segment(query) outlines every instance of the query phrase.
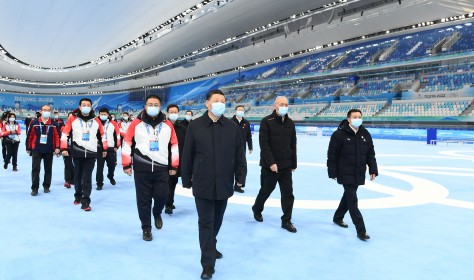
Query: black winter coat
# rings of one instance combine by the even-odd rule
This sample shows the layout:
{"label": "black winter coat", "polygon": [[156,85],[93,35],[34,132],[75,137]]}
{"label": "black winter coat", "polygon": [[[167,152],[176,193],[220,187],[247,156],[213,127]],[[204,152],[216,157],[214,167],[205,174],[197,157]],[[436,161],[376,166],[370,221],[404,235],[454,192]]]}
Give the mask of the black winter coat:
{"label": "black winter coat", "polygon": [[234,192],[234,175],[237,182],[241,183],[245,182],[246,160],[241,139],[239,127],[233,122],[222,115],[216,123],[208,116],[208,110],[202,116],[192,121],[189,125],[187,129],[182,159],[181,170],[182,182],[184,187],[192,187],[194,196],[201,199],[218,200],[226,199],[232,196]]}
{"label": "black winter coat", "polygon": [[361,125],[356,134],[351,128],[346,118],[341,123],[336,131],[332,134],[328,148],[327,159],[328,174],[329,178],[337,178],[337,182],[340,184],[356,185],[357,186],[365,184],[365,176],[368,165],[370,174],[378,175],[378,171],[373,142],[370,134],[366,128]]}
{"label": "black winter coat", "polygon": [[250,123],[244,118],[243,117],[240,123],[239,122],[236,116],[235,115],[232,117],[232,121],[234,121],[240,128],[242,139],[244,146],[244,150],[245,148],[245,144],[247,143],[249,150],[253,150],[252,134],[251,132]]}
{"label": "black winter coat", "polygon": [[[179,177],[181,176],[181,172],[182,158],[186,134],[186,127],[179,121],[175,121],[175,123],[173,124],[175,132],[176,135],[178,140],[179,158],[180,166],[179,164],[178,169],[176,175],[171,176],[174,177]],[[171,152],[171,144],[169,144],[168,147],[169,162],[169,166],[171,166],[171,157],[172,153]]]}
{"label": "black winter coat", "polygon": [[296,131],[294,122],[286,115],[284,119],[280,116],[274,110],[272,114],[263,118],[260,124],[259,138],[260,148],[260,166],[269,168],[272,164],[277,164],[279,170],[288,168],[297,169]]}

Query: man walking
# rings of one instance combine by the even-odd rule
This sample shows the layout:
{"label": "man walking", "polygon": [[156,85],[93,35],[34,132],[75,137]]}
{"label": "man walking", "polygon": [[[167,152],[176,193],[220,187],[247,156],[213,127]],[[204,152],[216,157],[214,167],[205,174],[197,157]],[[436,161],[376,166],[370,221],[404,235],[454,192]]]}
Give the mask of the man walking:
{"label": "man walking", "polygon": [[[136,192],[137,206],[143,234],[142,239],[149,242],[153,239],[151,231],[151,212],[153,212],[155,227],[160,230],[164,224],[161,215],[163,209],[168,198],[169,190],[168,179],[170,175],[175,175],[179,164],[179,156],[178,143],[173,125],[160,110],[161,108],[161,99],[155,95],[149,95],[145,102],[145,108],[129,126],[124,138],[122,150],[122,162],[124,172],[130,176],[132,175],[132,164],[133,162],[134,179]],[[169,166],[168,157],[168,145],[171,144],[171,166]],[[155,203],[152,209],[152,199]]]}
{"label": "man walking", "polygon": [[82,98],[79,103],[80,107],[74,111],[74,116],[69,117],[62,133],[61,140],[61,149],[63,156],[69,156],[68,145],[68,138],[71,134],[71,145],[70,150],[74,165],[75,184],[74,205],[82,204],[81,209],[85,211],[91,211],[90,205],[91,201],[90,197],[92,188],[92,174],[98,153],[97,146],[101,144],[103,148],[102,157],[105,157],[107,152],[107,142],[102,124],[95,116],[92,106],[92,101],[87,98]]}
{"label": "man walking", "polygon": [[31,195],[35,197],[38,193],[39,185],[39,178],[41,167],[41,161],[43,161],[44,169],[44,176],[43,183],[44,193],[49,193],[51,184],[53,159],[53,153],[59,155],[60,151],[60,140],[59,133],[57,129],[57,123],[51,120],[50,116],[51,114],[51,107],[48,105],[43,105],[41,109],[41,116],[38,118],[31,121],[30,128],[27,133],[26,150],[29,155],[32,156],[32,164],[31,179],[32,177]]}
{"label": "man walking", "polygon": [[342,121],[336,131],[332,134],[328,149],[327,157],[328,177],[337,180],[344,188],[344,192],[339,205],[333,217],[333,222],[343,228],[348,228],[347,224],[342,221],[348,210],[356,229],[358,238],[364,241],[371,238],[366,232],[365,224],[361,213],[358,207],[357,189],[359,185],[365,185],[365,175],[368,165],[369,169],[370,179],[372,182],[378,174],[378,171],[374,147],[371,135],[368,131],[362,124],[362,112],[357,109],[350,109],[347,114],[347,118]]}
{"label": "man walking", "polygon": [[254,204],[252,208],[255,220],[259,222],[263,222],[262,212],[266,201],[274,190],[278,181],[280,189],[283,214],[281,227],[293,233],[298,232],[291,222],[294,200],[292,174],[297,167],[296,138],[296,131],[294,122],[287,116],[288,108],[288,99],[283,96],[278,96],[275,101],[273,114],[263,118],[260,124],[259,141],[260,145],[261,187]]}
{"label": "man walking", "polygon": [[222,258],[222,254],[216,249],[217,236],[221,227],[228,198],[233,195],[234,178],[236,178],[237,185],[241,186],[245,180],[246,161],[238,126],[223,115],[225,108],[225,96],[221,90],[212,90],[207,94],[206,101],[207,111],[200,117],[191,122],[188,127],[183,153],[182,174],[183,187],[188,188],[192,187],[199,219],[199,239],[201,251],[201,264],[203,268],[201,279],[210,279],[214,273],[216,259]]}

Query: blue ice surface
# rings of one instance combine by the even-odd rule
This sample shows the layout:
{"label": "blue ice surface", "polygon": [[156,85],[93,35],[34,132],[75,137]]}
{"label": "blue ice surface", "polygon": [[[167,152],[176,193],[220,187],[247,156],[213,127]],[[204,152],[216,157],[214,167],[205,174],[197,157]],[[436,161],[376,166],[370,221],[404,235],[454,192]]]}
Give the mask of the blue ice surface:
{"label": "blue ice surface", "polygon": [[[215,279],[472,279],[474,251],[472,239],[474,235],[474,192],[472,188],[474,146],[457,144],[430,146],[418,141],[374,139],[380,173],[375,183],[407,192],[412,190],[411,182],[392,176],[384,175],[384,169],[410,167],[397,173],[437,182],[449,191],[448,198],[468,203],[460,206],[445,205],[435,202],[410,206],[361,208],[370,239],[367,243],[357,239],[355,230],[348,213],[345,218],[350,228],[344,229],[332,224],[333,209],[307,209],[295,207],[292,221],[299,231],[294,234],[281,229],[281,208],[268,206],[263,211],[264,223],[255,222],[249,205],[229,203],[218,239],[218,248],[225,256],[217,261]],[[126,176],[118,165],[116,171],[117,186],[111,186],[106,178],[104,190],[95,191],[95,175],[93,176],[92,211],[86,213],[72,203],[74,190],[63,188],[63,158],[54,158],[52,193],[44,194],[41,188],[37,198],[30,195],[31,158],[26,155],[23,141],[20,145],[18,172],[1,169],[0,204],[3,210],[0,215],[0,279],[199,279],[201,271],[197,218],[193,197],[177,195],[175,201],[176,208],[173,215],[163,215],[164,225],[162,230],[153,229],[153,242],[143,242],[136,206],[133,177]],[[342,195],[342,187],[328,178],[325,166],[328,137],[298,135],[298,156],[299,166],[293,175],[295,200],[314,200],[314,206],[325,200],[339,200]],[[254,134],[254,152],[248,156],[249,170],[245,192],[234,196],[254,198],[258,194],[260,176],[258,134]],[[366,199],[387,198],[391,195],[361,187],[358,192],[360,204]],[[278,186],[271,198],[280,198]]]}

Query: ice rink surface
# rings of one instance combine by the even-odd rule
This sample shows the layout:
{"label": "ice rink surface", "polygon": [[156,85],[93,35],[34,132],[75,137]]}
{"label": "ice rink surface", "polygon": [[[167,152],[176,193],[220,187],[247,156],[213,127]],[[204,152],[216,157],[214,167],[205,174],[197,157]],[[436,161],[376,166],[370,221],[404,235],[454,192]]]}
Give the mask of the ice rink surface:
{"label": "ice rink surface", "polygon": [[[263,215],[264,223],[258,223],[253,218],[251,206],[259,189],[259,165],[258,134],[254,134],[254,152],[248,156],[248,176],[244,194],[235,194],[229,201],[217,245],[224,257],[217,261],[215,279],[472,279],[474,272],[472,262],[474,258],[474,181],[474,145],[446,144],[431,146],[422,142],[394,140],[374,140],[380,175],[376,180],[358,188],[359,204],[371,239],[367,242],[359,241],[348,213],[344,219],[350,228],[341,228],[332,223],[332,216],[342,194],[342,186],[327,178],[326,155],[329,137],[298,135],[298,167],[293,175],[295,202],[292,221],[299,232],[294,234],[282,229],[280,219],[281,213],[278,187],[267,202]],[[153,229],[153,242],[143,242],[136,204],[133,178],[124,174],[119,161],[115,174],[117,185],[112,187],[106,177],[103,190],[97,191],[93,175],[92,212],[85,212],[72,203],[74,190],[63,188],[63,158],[54,158],[51,192],[46,195],[41,188],[38,196],[31,197],[31,158],[25,154],[24,141],[20,145],[18,164],[19,173],[1,168],[0,204],[2,209],[0,216],[0,279],[198,279],[201,273],[197,215],[191,192],[178,185],[175,201],[176,209],[172,215],[163,214],[164,225],[162,230]]]}

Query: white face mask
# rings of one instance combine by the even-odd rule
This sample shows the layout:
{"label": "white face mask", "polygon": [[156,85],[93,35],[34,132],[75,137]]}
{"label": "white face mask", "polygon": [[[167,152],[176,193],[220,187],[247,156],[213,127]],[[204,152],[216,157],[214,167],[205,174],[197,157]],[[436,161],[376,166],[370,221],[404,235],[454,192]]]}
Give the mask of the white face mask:
{"label": "white face mask", "polygon": [[130,118],[127,116],[123,116],[122,119],[126,121]]}
{"label": "white face mask", "polygon": [[91,107],[81,107],[81,113],[87,115],[91,112]]}
{"label": "white face mask", "polygon": [[240,110],[236,112],[236,114],[237,116],[242,118],[244,116],[245,112],[244,111],[240,111]]}
{"label": "white face mask", "polygon": [[169,115],[169,119],[172,121],[176,121],[178,119],[179,115],[176,113],[170,113]]}
{"label": "white face mask", "polygon": [[48,119],[50,117],[51,113],[52,112],[46,111],[42,111],[42,116],[44,119]]}
{"label": "white face mask", "polygon": [[188,121],[190,121],[192,118],[193,117],[189,115],[185,115],[185,119]]}
{"label": "white face mask", "polygon": [[214,115],[219,117],[220,116],[225,112],[225,103],[217,102],[213,102],[212,105],[211,110]]}
{"label": "white face mask", "polygon": [[278,107],[278,111],[281,116],[283,116],[287,114],[288,112],[288,107],[283,106],[279,106],[281,107]]}
{"label": "white face mask", "polygon": [[362,118],[358,119],[352,119],[351,124],[352,126],[356,128],[360,127],[360,126],[362,123],[363,122]]}
{"label": "white face mask", "polygon": [[154,117],[158,115],[160,111],[160,107],[147,107],[146,110],[147,114],[152,117]]}
{"label": "white face mask", "polygon": [[103,121],[106,121],[108,118],[108,116],[104,115],[100,115],[100,119]]}
{"label": "white face mask", "polygon": [[11,122],[14,122],[15,120],[15,118],[9,118],[10,123]]}

